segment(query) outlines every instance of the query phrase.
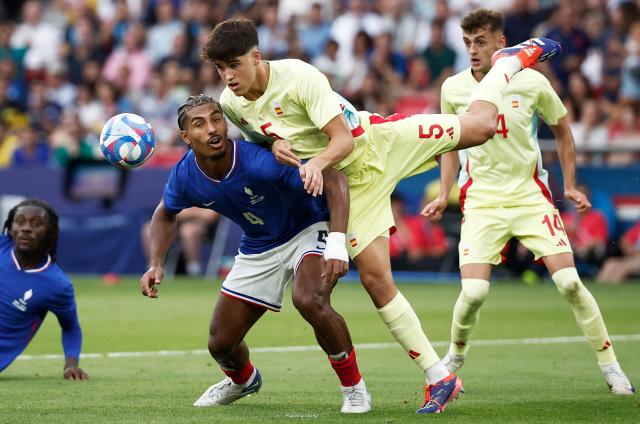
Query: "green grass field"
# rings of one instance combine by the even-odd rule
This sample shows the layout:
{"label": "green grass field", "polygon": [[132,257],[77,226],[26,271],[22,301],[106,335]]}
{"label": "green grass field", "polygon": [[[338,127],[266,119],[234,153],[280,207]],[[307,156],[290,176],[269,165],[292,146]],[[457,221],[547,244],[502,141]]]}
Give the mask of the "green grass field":
{"label": "green grass field", "polygon": [[[461,374],[466,392],[440,416],[418,416],[413,413],[422,399],[423,376],[397,345],[359,349],[359,364],[373,398],[373,412],[359,416],[344,416],[339,413],[341,403],[338,382],[321,350],[253,353],[253,361],[263,374],[264,384],[260,393],[225,407],[198,409],[190,406],[207,387],[223,378],[213,360],[201,351],[206,348],[209,317],[218,293],[218,286],[208,282],[177,279],[163,283],[159,300],[153,301],[140,296],[136,280],[126,280],[118,286],[105,286],[96,278],[74,278],[84,336],[83,353],[104,353],[94,358],[83,359],[81,365],[92,377],[87,383],[62,380],[62,359],[45,359],[40,354],[61,354],[60,331],[54,316],[49,317],[24,355],[36,355],[35,359],[16,361],[0,375],[0,423],[66,422],[81,423],[168,423],[221,422],[402,423],[433,421],[463,423],[609,423],[640,423],[640,398],[610,396],[590,348],[585,341],[554,343],[473,346]],[[503,283],[494,285],[473,338],[480,340],[537,338],[581,335],[570,309],[552,285],[527,286]],[[405,284],[400,288],[414,306],[430,339],[438,344],[437,350],[444,355],[448,338],[451,311],[458,293],[458,286]],[[360,284],[340,284],[333,293],[333,306],[347,318],[355,344],[393,342]],[[315,345],[312,330],[297,314],[289,299],[281,313],[267,313],[246,339],[252,348]],[[609,287],[589,285],[603,312],[611,335],[640,334],[640,285]],[[613,342],[619,359],[631,380],[640,385],[640,337]],[[114,357],[107,352],[153,352],[201,350],[164,356]]]}

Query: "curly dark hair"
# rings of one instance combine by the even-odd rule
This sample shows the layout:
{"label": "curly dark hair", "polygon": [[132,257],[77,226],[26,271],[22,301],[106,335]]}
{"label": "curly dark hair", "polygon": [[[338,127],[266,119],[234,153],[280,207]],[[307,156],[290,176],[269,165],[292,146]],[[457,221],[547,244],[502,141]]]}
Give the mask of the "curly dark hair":
{"label": "curly dark hair", "polygon": [[251,49],[258,46],[258,37],[257,30],[253,22],[249,19],[237,18],[231,18],[217,24],[207,38],[203,47],[201,56],[205,61],[213,63],[215,61],[228,62],[237,57],[246,54]]}
{"label": "curly dark hair", "polygon": [[27,199],[22,201],[10,210],[2,230],[2,234],[7,234],[11,238],[10,231],[16,212],[20,207],[29,206],[33,206],[41,208],[47,213],[48,219],[47,231],[46,232],[42,247],[42,251],[50,256],[53,261],[56,261],[58,234],[59,236],[59,217],[53,208],[47,203],[38,199]]}
{"label": "curly dark hair", "polygon": [[493,10],[480,8],[482,9],[477,9],[470,12],[461,19],[461,26],[462,30],[467,33],[472,33],[485,28],[492,32],[497,31],[504,31],[504,20],[503,16],[500,12]]}
{"label": "curly dark hair", "polygon": [[217,106],[220,111],[222,112],[221,106],[218,101],[209,96],[202,94],[198,94],[200,95],[190,96],[185,103],[182,104],[178,109],[178,126],[181,131],[185,130],[185,125],[186,115],[188,111],[197,106],[205,104],[211,103]]}

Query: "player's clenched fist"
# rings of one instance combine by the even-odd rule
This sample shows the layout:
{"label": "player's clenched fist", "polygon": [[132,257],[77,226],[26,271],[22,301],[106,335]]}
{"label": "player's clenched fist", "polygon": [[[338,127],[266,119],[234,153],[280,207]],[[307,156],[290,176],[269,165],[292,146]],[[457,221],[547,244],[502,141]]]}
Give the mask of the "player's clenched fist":
{"label": "player's clenched fist", "polygon": [[152,298],[158,298],[158,292],[157,285],[161,284],[162,280],[164,276],[164,271],[162,267],[152,267],[141,277],[140,282],[141,292],[144,296]]}

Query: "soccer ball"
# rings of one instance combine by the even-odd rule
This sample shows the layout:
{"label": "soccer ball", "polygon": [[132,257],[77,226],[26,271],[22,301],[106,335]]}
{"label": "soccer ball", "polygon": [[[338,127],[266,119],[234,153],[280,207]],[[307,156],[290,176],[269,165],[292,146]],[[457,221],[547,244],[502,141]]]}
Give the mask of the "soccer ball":
{"label": "soccer ball", "polygon": [[155,148],[155,136],[152,127],[145,119],[138,115],[130,113],[121,113],[110,118],[104,126],[101,132],[100,139],[100,147],[103,154],[110,163],[121,168],[132,168],[139,167],[151,157]]}

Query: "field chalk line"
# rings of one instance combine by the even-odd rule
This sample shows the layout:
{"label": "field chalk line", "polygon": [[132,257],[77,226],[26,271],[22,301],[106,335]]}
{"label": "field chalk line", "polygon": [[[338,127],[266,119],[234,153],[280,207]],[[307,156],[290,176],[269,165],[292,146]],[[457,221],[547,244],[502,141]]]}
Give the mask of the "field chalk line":
{"label": "field chalk line", "polygon": [[[510,339],[486,339],[474,340],[470,341],[470,346],[498,346],[552,344],[577,343],[586,342],[585,336],[565,336],[561,337],[530,338]],[[172,350],[128,352],[86,353],[81,355],[81,359],[127,358],[202,355],[209,355],[209,351],[204,349],[196,350]],[[251,353],[275,353],[317,351],[322,350],[316,344],[307,346],[295,346],[263,347],[251,348]],[[359,350],[369,350],[399,348],[399,343],[366,343],[354,345]],[[20,355],[15,360],[36,360],[65,359],[62,354],[41,354],[39,355]],[[609,337],[613,341],[640,341],[640,334],[629,334],[627,335],[613,335]],[[449,341],[432,342],[433,347],[444,347],[449,345]]]}

